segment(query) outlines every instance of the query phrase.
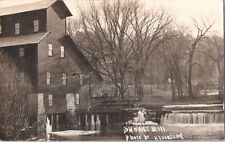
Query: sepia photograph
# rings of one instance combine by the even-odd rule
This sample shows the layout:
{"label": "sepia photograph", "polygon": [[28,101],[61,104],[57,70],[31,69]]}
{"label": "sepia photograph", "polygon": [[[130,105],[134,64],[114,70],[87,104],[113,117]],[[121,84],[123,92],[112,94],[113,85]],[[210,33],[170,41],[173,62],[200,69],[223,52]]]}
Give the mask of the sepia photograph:
{"label": "sepia photograph", "polygon": [[0,141],[133,141],[196,140],[225,140],[224,111],[224,30],[225,0],[220,0],[0,0]]}

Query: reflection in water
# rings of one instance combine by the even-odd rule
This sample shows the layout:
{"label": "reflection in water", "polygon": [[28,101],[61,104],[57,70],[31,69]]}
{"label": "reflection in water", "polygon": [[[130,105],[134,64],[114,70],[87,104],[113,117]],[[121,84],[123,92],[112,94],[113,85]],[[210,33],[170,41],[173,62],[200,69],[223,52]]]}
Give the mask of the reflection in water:
{"label": "reflection in water", "polygon": [[[206,124],[190,125],[183,125],[185,126],[179,125],[171,125],[165,126],[159,125],[159,127],[165,127],[165,131],[163,132],[155,132],[149,131],[145,133],[141,132],[131,134],[126,132],[127,136],[133,135],[140,136],[143,138],[144,134],[149,136],[149,140],[154,140],[156,136],[161,137],[173,135],[178,135],[182,134],[185,140],[218,140],[223,139],[223,129],[224,125],[210,124],[204,125]],[[101,127],[100,129],[100,133],[98,134],[86,135],[82,136],[78,136],[59,138],[55,138],[55,140],[67,140],[86,141],[101,141],[114,140],[112,141],[121,140],[126,140],[126,136],[124,134],[123,130],[123,126],[119,125],[112,125],[109,127]],[[94,126],[90,126],[89,128],[90,128]],[[151,127],[156,127],[154,126],[153,126]]]}
{"label": "reflection in water", "polygon": [[100,125],[89,125],[87,126],[86,126],[84,130],[89,131],[87,130],[98,131],[101,133],[96,134],[81,136],[76,137],[72,138],[72,140],[87,141],[96,141],[103,140],[101,141],[108,140],[125,140],[125,138],[122,131],[122,126],[113,126],[113,125],[109,127],[108,125],[108,127]]}

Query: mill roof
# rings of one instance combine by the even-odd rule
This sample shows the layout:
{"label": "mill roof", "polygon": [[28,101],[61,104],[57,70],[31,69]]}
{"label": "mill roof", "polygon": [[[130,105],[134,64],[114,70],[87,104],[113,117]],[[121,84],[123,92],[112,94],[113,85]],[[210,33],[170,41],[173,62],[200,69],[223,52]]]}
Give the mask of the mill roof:
{"label": "mill roof", "polygon": [[43,32],[39,33],[25,35],[15,36],[8,37],[4,37],[0,38],[0,48],[3,47],[15,46],[29,44],[37,44],[41,42],[50,32]]}
{"label": "mill roof", "polygon": [[2,8],[0,10],[0,16],[12,15],[14,14],[26,12],[33,11],[37,10],[46,9],[53,5],[55,2],[59,2],[60,7],[65,11],[67,17],[68,16],[72,16],[71,12],[70,11],[66,5],[63,0],[40,0],[40,1],[32,3],[25,4],[13,6]]}

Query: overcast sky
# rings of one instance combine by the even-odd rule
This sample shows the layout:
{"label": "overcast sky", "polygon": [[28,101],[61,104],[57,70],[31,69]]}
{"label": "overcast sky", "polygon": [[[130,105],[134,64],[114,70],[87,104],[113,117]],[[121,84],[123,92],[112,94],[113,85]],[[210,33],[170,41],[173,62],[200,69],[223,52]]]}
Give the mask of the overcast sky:
{"label": "overcast sky", "polygon": [[[211,33],[217,33],[221,35],[222,37],[223,33],[223,0],[140,0],[141,4],[142,2],[146,8],[163,8],[165,9],[176,18],[178,24],[188,26],[192,27],[192,17],[198,19],[204,19],[204,21],[209,22],[213,22],[214,24],[213,29],[212,27]],[[82,7],[86,8],[89,3],[89,0],[64,0],[67,5],[73,14],[76,15],[77,9],[77,7]],[[0,7],[7,7],[9,6],[21,4],[34,2],[40,0],[0,0]],[[96,0],[95,1],[99,2],[102,0]]]}

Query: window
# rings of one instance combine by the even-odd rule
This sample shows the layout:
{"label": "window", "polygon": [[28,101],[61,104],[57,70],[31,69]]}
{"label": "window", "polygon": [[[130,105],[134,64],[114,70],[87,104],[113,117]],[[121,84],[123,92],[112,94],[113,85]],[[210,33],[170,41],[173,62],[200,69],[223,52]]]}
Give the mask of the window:
{"label": "window", "polygon": [[66,95],[67,109],[71,110],[75,109],[75,97],[73,93],[68,93],[70,94],[66,94]]}
{"label": "window", "polygon": [[83,74],[80,74],[80,85],[83,85]]}
{"label": "window", "polygon": [[24,48],[20,47],[22,48],[19,48],[19,55],[20,57],[24,57]]}
{"label": "window", "polygon": [[75,96],[76,100],[76,105],[79,105],[80,100],[79,95],[80,94],[76,94],[76,98]]}
{"label": "window", "polygon": [[20,23],[16,23],[15,26],[15,35],[21,34],[20,33]]}
{"label": "window", "polygon": [[47,72],[47,84],[49,85],[51,81],[51,76],[50,72]]}
{"label": "window", "polygon": [[63,81],[63,85],[66,85],[67,78],[65,73],[63,73],[63,78],[62,76]]}
{"label": "window", "polygon": [[53,95],[49,94],[51,95],[48,95],[48,102],[49,106],[53,106]]}
{"label": "window", "polygon": [[52,56],[53,55],[53,51],[52,44],[48,44],[48,56]]}
{"label": "window", "polygon": [[39,20],[34,20],[33,22],[34,28],[34,32],[38,32],[39,30]]}
{"label": "window", "polygon": [[61,46],[60,49],[61,53],[61,57],[64,57],[65,56],[64,47],[65,46]]}

